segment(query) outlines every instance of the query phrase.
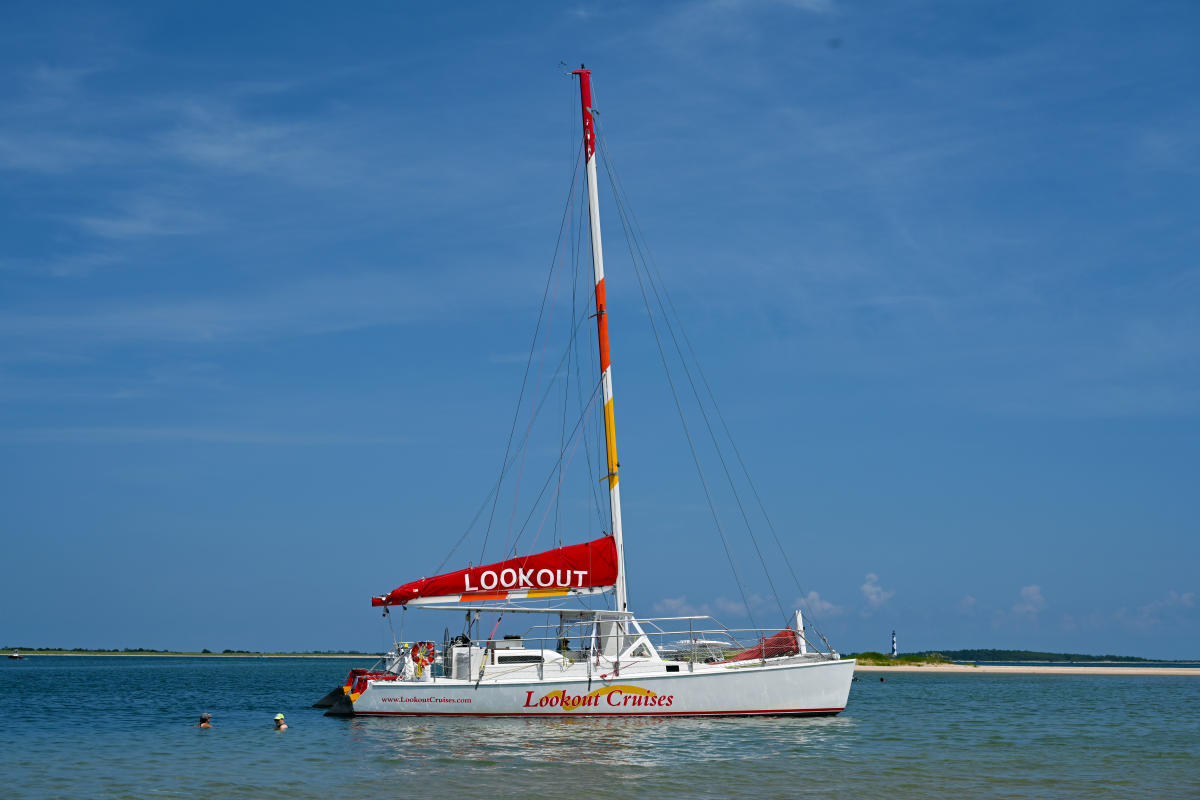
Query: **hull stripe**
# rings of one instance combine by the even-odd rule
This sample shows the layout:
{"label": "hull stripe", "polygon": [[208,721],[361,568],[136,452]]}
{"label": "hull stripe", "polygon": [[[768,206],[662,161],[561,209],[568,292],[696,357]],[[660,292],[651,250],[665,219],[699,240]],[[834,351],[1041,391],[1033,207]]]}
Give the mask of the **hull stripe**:
{"label": "hull stripe", "polygon": [[581,716],[590,717],[644,717],[681,716],[760,716],[805,715],[813,716],[832,715],[842,712],[845,708],[819,708],[815,709],[784,709],[760,711],[746,710],[692,711],[678,711],[647,713],[625,712],[572,712],[568,711],[546,712],[439,712],[416,711],[412,712],[355,711],[353,716],[397,716],[526,717],[532,716],[547,717]]}

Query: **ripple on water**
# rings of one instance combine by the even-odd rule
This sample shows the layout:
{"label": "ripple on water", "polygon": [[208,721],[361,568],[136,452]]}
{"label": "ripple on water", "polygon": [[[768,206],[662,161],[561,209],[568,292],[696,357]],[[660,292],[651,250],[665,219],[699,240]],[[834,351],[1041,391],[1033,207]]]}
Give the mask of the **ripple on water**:
{"label": "ripple on water", "polygon": [[[32,658],[0,673],[0,762],[6,796],[19,800],[61,797],[166,798],[206,796],[295,800],[394,796],[418,778],[423,792],[463,797],[531,798],[594,793],[598,785],[613,796],[710,798],[886,795],[890,798],[1104,798],[1193,796],[1200,783],[1200,681],[1186,677],[922,675],[897,673],[885,682],[856,682],[848,711],[835,719],[333,719],[308,706],[342,678],[351,663],[320,660],[92,658]],[[200,711],[213,712],[215,729],[192,728]],[[270,717],[285,712],[292,729],[276,733]]]}

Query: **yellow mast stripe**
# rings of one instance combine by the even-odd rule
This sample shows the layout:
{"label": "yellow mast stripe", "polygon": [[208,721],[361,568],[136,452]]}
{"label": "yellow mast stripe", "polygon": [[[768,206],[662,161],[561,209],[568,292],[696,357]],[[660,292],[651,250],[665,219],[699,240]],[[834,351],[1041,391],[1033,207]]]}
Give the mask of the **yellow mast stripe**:
{"label": "yellow mast stripe", "polygon": [[608,473],[610,490],[618,482],[618,464],[616,446],[613,400],[611,397],[604,405],[604,420],[607,444]]}

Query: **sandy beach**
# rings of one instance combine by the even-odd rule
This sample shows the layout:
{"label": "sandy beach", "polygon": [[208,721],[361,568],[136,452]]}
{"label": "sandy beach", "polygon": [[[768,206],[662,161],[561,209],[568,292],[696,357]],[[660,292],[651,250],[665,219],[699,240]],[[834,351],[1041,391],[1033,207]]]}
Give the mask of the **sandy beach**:
{"label": "sandy beach", "polygon": [[1058,675],[1130,675],[1193,676],[1200,677],[1200,668],[1176,667],[1139,667],[1050,665],[1044,666],[1002,665],[929,664],[924,665],[869,666],[865,665],[856,665],[855,672],[915,672],[938,673],[989,674],[1035,674]]}

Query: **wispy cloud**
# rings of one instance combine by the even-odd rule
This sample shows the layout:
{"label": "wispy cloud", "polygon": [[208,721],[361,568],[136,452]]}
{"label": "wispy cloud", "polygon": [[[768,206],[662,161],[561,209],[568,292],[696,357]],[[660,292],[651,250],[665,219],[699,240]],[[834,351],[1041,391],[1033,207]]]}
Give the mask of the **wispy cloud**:
{"label": "wispy cloud", "polygon": [[[639,31],[639,38],[649,47],[690,63],[705,65],[714,49],[732,45],[751,45],[761,38],[761,16],[774,11],[796,11],[816,15],[828,15],[836,9],[833,0],[701,0],[697,2],[681,3],[667,10],[656,22]],[[744,60],[738,73],[757,72],[756,65]]]}
{"label": "wispy cloud", "polygon": [[0,271],[5,271],[65,278],[88,275],[97,270],[123,263],[125,258],[117,253],[98,251],[88,251],[69,254],[56,254],[44,258],[0,259]]}
{"label": "wispy cloud", "polygon": [[[151,140],[163,157],[174,159],[197,168],[235,174],[252,174],[302,185],[344,185],[361,191],[379,179],[380,173],[392,171],[377,165],[371,168],[368,154],[359,152],[366,144],[364,137],[372,140],[366,119],[354,123],[317,117],[285,123],[258,119],[225,100],[196,96],[179,102],[163,103],[163,114],[167,117],[166,131]],[[260,92],[285,94],[295,87],[260,88]],[[345,146],[353,140],[355,147]]]}
{"label": "wispy cloud", "polygon": [[61,427],[10,431],[0,431],[0,442],[7,444],[56,444],[101,445],[124,444],[171,445],[183,443],[226,445],[330,446],[403,445],[406,440],[393,437],[370,437],[238,429],[170,427]]}
{"label": "wispy cloud", "polygon": [[747,617],[747,602],[751,611],[763,608],[766,602],[765,598],[757,594],[750,594],[743,602],[743,598],[732,599],[721,596],[717,597],[713,602],[717,612],[725,616],[743,618]]}
{"label": "wispy cloud", "polygon": [[415,277],[383,273],[360,274],[311,280],[257,294],[182,301],[153,300],[74,312],[10,313],[0,319],[0,336],[35,341],[73,343],[78,349],[121,342],[157,341],[206,342],[258,339],[348,330],[427,319],[447,313],[456,296],[452,285],[424,282]]}
{"label": "wispy cloud", "polygon": [[59,174],[102,161],[114,161],[126,149],[106,138],[52,131],[10,131],[0,134],[0,170],[13,170],[40,173]]}
{"label": "wispy cloud", "polygon": [[959,601],[958,608],[961,613],[967,615],[973,615],[977,604],[977,599],[971,595],[966,595]]}
{"label": "wispy cloud", "polygon": [[655,613],[665,616],[707,616],[711,614],[710,608],[706,603],[695,604],[689,601],[686,595],[664,598],[654,603],[653,608]]}
{"label": "wispy cloud", "polygon": [[1127,627],[1139,630],[1147,630],[1159,627],[1175,618],[1181,617],[1197,607],[1197,595],[1193,592],[1178,592],[1172,589],[1164,597],[1139,606],[1132,610],[1125,607],[1119,609],[1116,616],[1119,622]]}
{"label": "wispy cloud", "polygon": [[110,215],[84,215],[74,219],[75,223],[86,231],[102,238],[120,240],[157,236],[164,236],[199,233],[214,227],[210,215],[196,210],[174,206],[168,201],[143,196],[126,203],[118,213]]}
{"label": "wispy cloud", "polygon": [[1036,585],[1030,585],[1021,588],[1019,592],[1019,600],[1012,608],[1012,613],[1017,615],[1036,616],[1046,608],[1046,602],[1042,594],[1041,586]]}
{"label": "wispy cloud", "polygon": [[813,616],[824,616],[828,617],[840,615],[846,610],[830,601],[822,598],[817,591],[813,590],[808,592],[803,598],[799,598],[794,602],[798,607],[807,609]]}
{"label": "wispy cloud", "polygon": [[894,595],[894,591],[886,590],[880,586],[878,576],[874,573],[870,573],[865,576],[865,580],[860,589],[870,611],[877,610],[885,605]]}

